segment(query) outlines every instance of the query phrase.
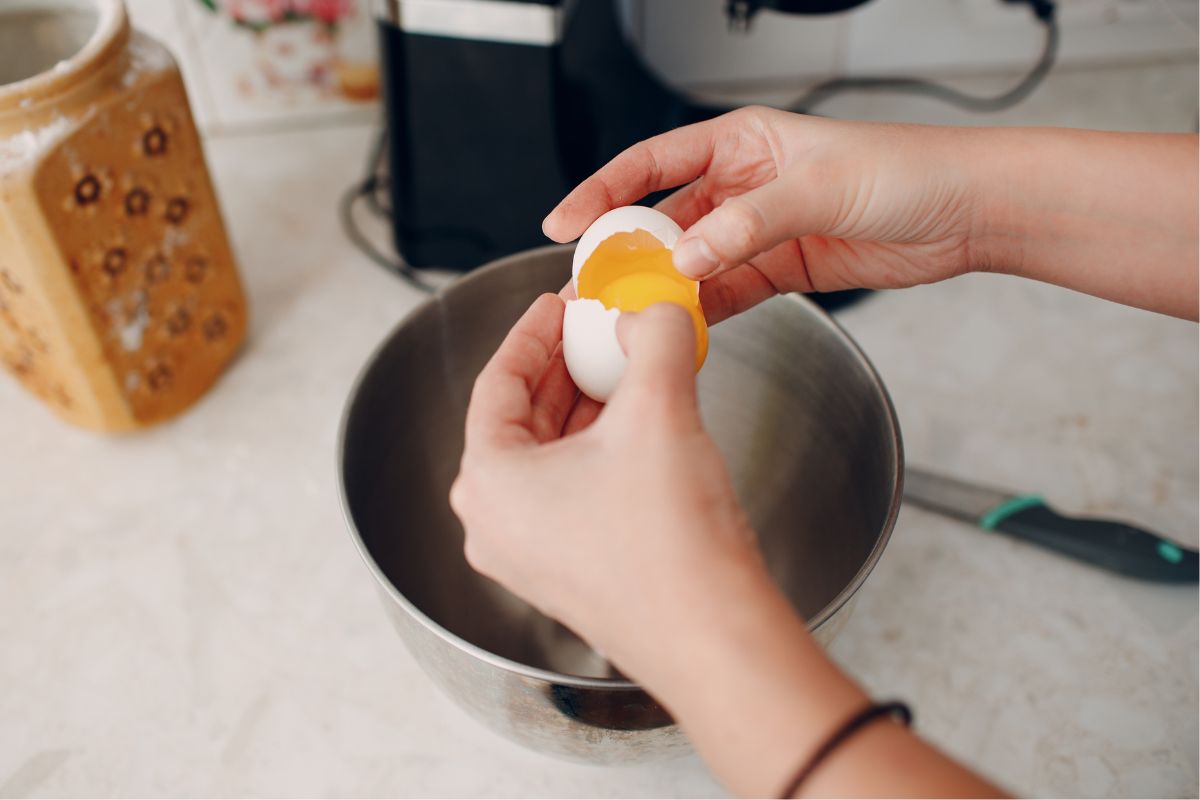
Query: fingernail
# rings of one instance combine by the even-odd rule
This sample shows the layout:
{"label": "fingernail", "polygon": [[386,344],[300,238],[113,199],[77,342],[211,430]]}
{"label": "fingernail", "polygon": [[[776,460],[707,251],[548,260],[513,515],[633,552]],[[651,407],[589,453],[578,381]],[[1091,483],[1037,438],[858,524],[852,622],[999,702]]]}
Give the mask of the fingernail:
{"label": "fingernail", "polygon": [[686,240],[675,248],[673,252],[673,259],[676,269],[684,275],[697,280],[705,278],[717,269],[719,262],[716,256],[704,240],[696,238]]}

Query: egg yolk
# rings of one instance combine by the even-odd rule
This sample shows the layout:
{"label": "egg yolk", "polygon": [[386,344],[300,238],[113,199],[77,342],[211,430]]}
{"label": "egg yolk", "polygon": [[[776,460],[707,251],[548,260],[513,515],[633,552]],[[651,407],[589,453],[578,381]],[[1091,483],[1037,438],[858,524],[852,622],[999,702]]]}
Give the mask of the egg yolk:
{"label": "egg yolk", "polygon": [[616,308],[623,312],[640,311],[658,302],[672,302],[686,309],[693,320],[697,344],[695,366],[697,372],[704,363],[708,348],[707,326],[698,295],[698,285],[677,271],[673,265],[671,252],[653,235],[643,230],[615,234],[599,244],[580,269],[577,288],[579,298],[599,300],[606,308]]}

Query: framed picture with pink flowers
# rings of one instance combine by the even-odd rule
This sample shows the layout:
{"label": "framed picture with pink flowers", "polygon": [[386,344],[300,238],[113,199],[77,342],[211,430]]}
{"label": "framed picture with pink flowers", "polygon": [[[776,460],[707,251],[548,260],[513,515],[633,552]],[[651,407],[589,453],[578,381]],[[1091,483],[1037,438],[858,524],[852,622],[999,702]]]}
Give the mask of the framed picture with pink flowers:
{"label": "framed picture with pink flowers", "polygon": [[210,130],[302,126],[312,122],[373,117],[379,88],[375,30],[368,0],[169,0],[130,0],[135,24],[142,4],[145,16],[167,25],[165,5],[172,5],[178,31],[175,40],[183,70],[198,109],[201,125]]}

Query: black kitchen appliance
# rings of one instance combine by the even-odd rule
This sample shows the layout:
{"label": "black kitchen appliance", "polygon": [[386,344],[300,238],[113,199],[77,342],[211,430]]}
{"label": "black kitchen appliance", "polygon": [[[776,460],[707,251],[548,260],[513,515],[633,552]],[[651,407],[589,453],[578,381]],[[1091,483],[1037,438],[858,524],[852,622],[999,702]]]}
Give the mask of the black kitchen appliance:
{"label": "black kitchen appliance", "polygon": [[[659,82],[627,43],[619,0],[388,0],[377,5],[389,142],[390,201],[396,247],[409,264],[465,270],[509,253],[547,243],[539,228],[542,217],[577,183],[627,146],[660,132],[729,110],[696,105]],[[814,14],[844,11],[867,0],[730,0],[725,9],[732,27],[744,27],[761,8]]]}

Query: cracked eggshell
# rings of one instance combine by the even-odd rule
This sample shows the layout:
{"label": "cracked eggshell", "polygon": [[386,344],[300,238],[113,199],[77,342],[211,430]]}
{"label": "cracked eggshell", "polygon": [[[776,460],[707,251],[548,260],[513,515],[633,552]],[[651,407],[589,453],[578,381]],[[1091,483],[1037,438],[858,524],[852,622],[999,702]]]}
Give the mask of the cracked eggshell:
{"label": "cracked eggshell", "polygon": [[583,234],[577,244],[574,252],[572,268],[572,281],[574,288],[578,291],[578,275],[583,265],[601,243],[615,234],[644,230],[659,239],[667,249],[672,249],[683,232],[682,228],[668,216],[652,208],[640,206],[626,206],[613,209],[596,219]]}
{"label": "cracked eggshell", "polygon": [[567,302],[564,310],[563,327],[563,356],[571,378],[583,393],[600,402],[608,402],[624,371],[627,359],[619,343],[616,332],[616,324],[621,312],[617,308],[607,309],[599,300],[584,299]]}

